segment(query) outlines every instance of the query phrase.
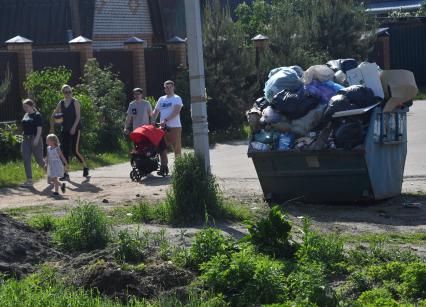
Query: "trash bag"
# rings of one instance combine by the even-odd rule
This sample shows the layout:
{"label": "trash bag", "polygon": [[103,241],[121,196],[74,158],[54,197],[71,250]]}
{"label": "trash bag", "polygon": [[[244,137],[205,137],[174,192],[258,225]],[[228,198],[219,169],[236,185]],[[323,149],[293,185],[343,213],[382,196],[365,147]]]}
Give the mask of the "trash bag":
{"label": "trash bag", "polygon": [[263,129],[254,135],[254,141],[259,142],[265,144],[271,144],[276,143],[277,140],[279,136],[279,134],[273,131],[267,131]]}
{"label": "trash bag", "polygon": [[364,131],[362,123],[358,122],[348,122],[342,124],[334,130],[334,142],[337,148],[352,149],[352,148],[361,144],[364,142]]}
{"label": "trash bag", "polygon": [[286,133],[281,133],[278,138],[278,141],[277,150],[281,151],[288,150],[292,149],[294,146],[294,141],[295,137],[293,133],[289,132],[284,132]]}
{"label": "trash bag", "polygon": [[328,122],[332,119],[332,115],[337,112],[350,110],[359,108],[358,107],[358,106],[350,101],[346,95],[342,94],[337,94],[331,98],[328,106],[324,113],[323,120],[324,122]]}
{"label": "trash bag", "polygon": [[311,95],[320,99],[320,103],[324,104],[328,104],[328,103],[332,96],[333,96],[339,91],[337,90],[343,89],[343,87],[331,81],[328,81],[323,83],[316,80],[313,80],[312,82],[304,86],[305,93],[309,93]]}
{"label": "trash bag", "polygon": [[267,124],[276,123],[280,121],[281,119],[281,115],[271,106],[269,106],[262,111],[262,116],[260,119],[260,123],[263,124]]}
{"label": "trash bag", "polygon": [[278,93],[283,90],[287,90],[294,91],[299,89],[303,85],[303,81],[296,70],[289,67],[282,67],[271,70],[268,76],[268,80],[265,84],[264,90],[265,98],[270,102],[272,101],[274,96]]}
{"label": "trash bag", "polygon": [[356,68],[350,70],[346,72],[346,74],[349,85],[363,85],[373,90],[374,95],[383,99],[384,95],[383,88],[380,79],[379,67],[374,63],[363,62]]}
{"label": "trash bag", "polygon": [[355,68],[359,66],[358,65],[357,61],[351,58],[347,58],[349,59],[341,59],[328,61],[326,64],[329,67],[335,72],[339,71],[340,70],[344,73],[348,72],[347,71]]}
{"label": "trash bag", "polygon": [[308,112],[316,107],[319,103],[319,99],[313,96],[304,94],[303,88],[297,92],[293,92],[285,90],[280,92],[273,98],[272,105],[274,108],[276,110],[286,117],[291,120],[299,118],[305,116]]}
{"label": "trash bag", "polygon": [[261,111],[257,108],[252,108],[246,112],[247,121],[248,121],[252,133],[253,133],[257,132],[260,128],[260,119],[262,115]]}
{"label": "trash bag", "polygon": [[325,65],[316,65],[309,67],[304,73],[303,80],[305,84],[310,84],[313,80],[317,80],[321,82],[331,81],[334,80],[334,71],[327,66]]}
{"label": "trash bag", "polygon": [[334,75],[334,79],[335,81],[336,82],[341,85],[346,85],[347,81],[347,79],[346,75],[342,70],[338,70]]}
{"label": "trash bag", "polygon": [[371,89],[361,85],[355,85],[339,90],[338,93],[346,96],[349,101],[354,104],[359,108],[364,108],[374,104],[378,102],[380,99],[375,98],[375,96],[372,90]]}
{"label": "trash bag", "polygon": [[267,107],[268,105],[269,107],[269,101],[264,98],[265,97],[261,97],[257,99],[256,100],[254,104],[254,107],[258,108],[261,111]]}
{"label": "trash bag", "polygon": [[302,78],[304,73],[303,69],[299,66],[295,65],[296,66],[290,66],[290,68],[296,71],[297,75],[301,78]]}

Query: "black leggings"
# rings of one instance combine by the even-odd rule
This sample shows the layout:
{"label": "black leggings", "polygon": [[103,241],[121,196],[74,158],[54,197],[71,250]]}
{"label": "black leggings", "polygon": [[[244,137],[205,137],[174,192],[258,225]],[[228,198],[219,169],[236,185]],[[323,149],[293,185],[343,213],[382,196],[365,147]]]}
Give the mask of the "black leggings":
{"label": "black leggings", "polygon": [[72,151],[78,160],[82,163],[83,163],[84,159],[82,155],[80,154],[79,149],[80,135],[80,131],[81,130],[77,129],[74,135],[71,135],[69,131],[62,131],[61,136],[61,148],[64,156],[68,163],[69,163],[70,153]]}

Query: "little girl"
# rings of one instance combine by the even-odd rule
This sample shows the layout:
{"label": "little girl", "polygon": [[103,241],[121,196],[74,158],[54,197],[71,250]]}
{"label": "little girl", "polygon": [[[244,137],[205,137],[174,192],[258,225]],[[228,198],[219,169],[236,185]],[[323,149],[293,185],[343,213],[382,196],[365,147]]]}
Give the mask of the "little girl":
{"label": "little girl", "polygon": [[67,170],[67,162],[59,147],[59,141],[58,137],[54,134],[48,134],[46,140],[46,144],[48,145],[47,150],[47,170],[48,176],[53,183],[55,190],[52,194],[54,196],[59,196],[58,190],[60,186],[63,193],[65,193],[66,188],[65,183],[60,184],[58,180],[59,177],[63,176],[64,172],[64,165]]}

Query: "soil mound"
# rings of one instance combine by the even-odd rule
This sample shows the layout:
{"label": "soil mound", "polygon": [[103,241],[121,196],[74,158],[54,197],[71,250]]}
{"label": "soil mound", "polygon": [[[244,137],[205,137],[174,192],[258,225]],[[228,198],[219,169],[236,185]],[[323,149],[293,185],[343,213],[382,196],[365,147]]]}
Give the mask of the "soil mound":
{"label": "soil mound", "polygon": [[47,234],[32,228],[4,214],[0,213],[0,272],[20,277],[34,271],[34,266],[49,260],[58,259],[64,255],[54,249],[51,241]]}
{"label": "soil mound", "polygon": [[116,297],[124,301],[128,300],[129,296],[135,296],[141,298],[152,298],[157,297],[172,290],[180,288],[188,285],[194,280],[194,275],[190,272],[168,263],[155,264],[149,265],[142,270],[123,270],[116,263],[107,262],[89,266],[83,269],[80,275],[75,276],[74,285],[87,288],[97,288],[101,293],[114,298]]}

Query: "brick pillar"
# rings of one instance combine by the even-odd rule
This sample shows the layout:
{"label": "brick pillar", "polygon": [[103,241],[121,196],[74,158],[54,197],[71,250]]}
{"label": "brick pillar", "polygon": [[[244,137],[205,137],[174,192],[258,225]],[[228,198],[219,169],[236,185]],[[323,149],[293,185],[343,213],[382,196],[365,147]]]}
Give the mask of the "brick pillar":
{"label": "brick pillar", "polygon": [[134,87],[141,87],[144,91],[145,95],[147,95],[146,78],[145,62],[144,51],[144,40],[140,39],[136,37],[132,37],[127,40],[124,43],[125,48],[132,52],[133,66],[133,77]]}
{"label": "brick pillar", "polygon": [[167,41],[167,49],[172,52],[175,53],[176,57],[177,66],[181,68],[187,68],[187,53],[186,40],[181,38],[177,36],[176,36],[171,39]]}
{"label": "brick pillar", "polygon": [[78,52],[80,53],[81,75],[85,74],[84,73],[84,67],[88,60],[94,57],[93,56],[92,40],[86,38],[82,36],[80,36],[70,41],[69,42],[70,50],[73,51]]}
{"label": "brick pillar", "polygon": [[17,53],[18,63],[18,74],[20,94],[22,98],[28,96],[23,84],[27,77],[33,70],[32,45],[32,41],[20,36],[17,36],[5,42],[7,46],[7,51]]}

